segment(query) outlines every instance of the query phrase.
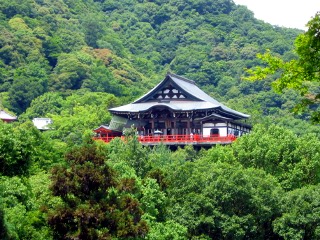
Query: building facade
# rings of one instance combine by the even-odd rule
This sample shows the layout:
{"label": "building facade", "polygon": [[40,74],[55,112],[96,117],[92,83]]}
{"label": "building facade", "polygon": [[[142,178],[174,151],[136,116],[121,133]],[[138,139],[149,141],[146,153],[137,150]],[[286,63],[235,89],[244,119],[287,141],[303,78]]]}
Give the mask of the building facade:
{"label": "building facade", "polygon": [[251,128],[245,121],[249,118],[249,115],[231,109],[214,99],[196,86],[195,82],[186,78],[170,73],[168,73],[160,83],[147,93],[135,101],[129,104],[109,109],[113,116],[109,126],[105,127],[110,131],[118,135],[126,128],[133,127],[137,129],[140,141],[145,143],[149,142],[154,143],[156,139],[169,142],[176,144],[178,138],[183,142],[189,141],[194,142],[198,139],[207,142],[213,141],[222,142],[217,138],[225,139],[228,143],[237,137],[249,132]]}

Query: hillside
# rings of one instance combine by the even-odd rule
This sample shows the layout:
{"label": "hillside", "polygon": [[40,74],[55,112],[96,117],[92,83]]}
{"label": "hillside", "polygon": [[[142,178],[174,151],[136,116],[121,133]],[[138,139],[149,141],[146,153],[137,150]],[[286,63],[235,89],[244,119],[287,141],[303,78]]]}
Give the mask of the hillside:
{"label": "hillside", "polygon": [[[181,2],[177,0],[163,1],[76,1],[72,0],[64,1],[12,1],[0,0],[0,19],[0,89],[1,105],[16,114],[23,120],[52,115],[59,122],[62,112],[67,116],[71,114],[69,109],[63,109],[65,104],[51,101],[53,95],[59,95],[64,102],[69,95],[81,96],[85,94],[93,94],[101,92],[116,95],[117,104],[126,103],[140,96],[160,81],[168,70],[194,80],[200,87],[215,98],[234,108],[252,115],[251,124],[267,121],[293,128],[297,133],[320,132],[303,121],[308,115],[294,116],[290,112],[299,96],[292,91],[280,96],[271,91],[270,83],[273,79],[252,83],[240,80],[245,68],[250,68],[262,63],[256,57],[256,53],[263,53],[267,49],[287,60],[294,59],[296,55],[292,52],[294,40],[301,31],[276,27],[253,18],[253,13],[243,6],[235,5],[232,0],[188,1]],[[104,117],[89,125],[91,129],[105,122],[108,118]],[[91,108],[105,110],[95,102],[85,102]],[[56,125],[56,130],[64,127]],[[297,124],[304,129],[295,128]],[[61,99],[53,97],[56,102]],[[44,106],[39,108],[39,102]]]}
{"label": "hillside", "polygon": [[[255,19],[252,12],[230,0],[54,0],[0,0],[0,107],[18,115],[20,120],[12,124],[0,123],[0,239],[10,240],[27,239],[37,240],[64,239],[161,239],[165,240],[244,239],[319,239],[320,180],[319,143],[320,130],[318,126],[310,124],[308,114],[293,115],[291,111],[302,96],[291,89],[279,95],[270,88],[274,76],[262,81],[251,82],[240,80],[246,69],[266,64],[255,55],[267,51],[287,61],[298,57],[293,51],[293,43],[301,31],[276,27]],[[107,144],[92,140],[92,129],[109,122],[111,117],[107,109],[126,103],[140,96],[163,79],[167,70],[194,80],[198,86],[214,98],[237,110],[251,115],[252,132],[241,137],[231,144],[198,151],[189,146],[172,151],[161,145],[151,148],[142,146],[136,139],[134,129],[127,130],[125,141],[117,138]],[[51,131],[39,132],[30,120],[35,117],[50,117],[53,121]],[[318,92],[317,82],[310,87],[312,95]],[[310,48],[303,56],[308,56]],[[315,35],[310,32],[312,40]]]}
{"label": "hillside", "polygon": [[[233,86],[238,86],[243,69],[257,64],[256,54],[269,49],[289,59],[293,57],[291,51],[293,42],[299,31],[295,30],[278,28],[254,19],[252,12],[241,6],[237,6],[231,1],[225,1],[193,1],[181,3],[180,1],[151,2],[147,1],[54,1],[23,1],[1,2],[1,88],[3,105],[19,114],[23,112],[29,107],[32,100],[47,92],[66,92],[70,90],[87,89],[94,92],[107,92],[119,96],[135,97],[161,79],[167,70],[196,80],[199,85],[208,89],[208,91],[228,97],[234,97],[228,93]],[[240,94],[248,94],[248,92],[262,90],[263,86],[253,87],[241,82]]]}

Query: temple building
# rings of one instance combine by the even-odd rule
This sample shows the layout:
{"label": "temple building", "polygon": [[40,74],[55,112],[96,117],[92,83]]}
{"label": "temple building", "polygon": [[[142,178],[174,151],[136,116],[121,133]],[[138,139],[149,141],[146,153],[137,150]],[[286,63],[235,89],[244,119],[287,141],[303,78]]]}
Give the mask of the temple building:
{"label": "temple building", "polygon": [[[168,73],[164,79],[160,83],[147,93],[133,102],[129,104],[109,109],[113,116],[109,126],[105,127],[110,134],[120,133],[126,128],[133,126],[137,129],[140,142],[146,145],[153,145],[162,142],[165,144],[178,145],[191,144],[206,144],[229,143],[235,140],[237,137],[249,132],[251,128],[245,121],[250,117],[248,115],[229,108],[211,97],[195,85],[195,82],[186,78],[170,73]],[[110,141],[106,138],[105,141]]]}

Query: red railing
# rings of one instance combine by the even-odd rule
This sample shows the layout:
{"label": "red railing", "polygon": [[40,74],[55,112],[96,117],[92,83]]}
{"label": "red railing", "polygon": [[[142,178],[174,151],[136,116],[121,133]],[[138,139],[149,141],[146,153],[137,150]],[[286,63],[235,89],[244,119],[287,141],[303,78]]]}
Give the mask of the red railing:
{"label": "red railing", "polygon": [[[151,145],[159,143],[168,144],[207,144],[226,143],[230,143],[236,140],[236,137],[233,135],[224,136],[224,137],[216,135],[214,136],[205,136],[194,134],[196,135],[163,135],[157,136],[153,135],[147,136],[138,136],[138,139],[142,144]],[[96,137],[93,139],[97,140],[101,140],[107,143],[116,137]],[[124,139],[124,136],[120,138]]]}

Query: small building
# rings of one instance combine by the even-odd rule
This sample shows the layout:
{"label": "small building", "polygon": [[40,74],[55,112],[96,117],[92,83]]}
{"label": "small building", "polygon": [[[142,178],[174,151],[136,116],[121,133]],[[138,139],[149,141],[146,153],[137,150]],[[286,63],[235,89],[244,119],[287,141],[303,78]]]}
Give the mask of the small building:
{"label": "small building", "polygon": [[34,118],[32,121],[34,125],[37,129],[41,131],[45,131],[50,129],[50,124],[54,123],[53,122],[50,118]]}
{"label": "small building", "polygon": [[96,137],[105,141],[108,142],[114,138],[116,137],[120,137],[122,136],[122,132],[114,130],[108,129],[110,128],[106,125],[101,125],[101,126],[93,130],[96,134]]}
{"label": "small building", "polygon": [[7,111],[1,110],[0,111],[0,119],[5,122],[9,123],[10,122],[16,121],[17,119],[17,117],[6,112]]}
{"label": "small building", "polygon": [[223,143],[230,143],[243,134],[248,133],[251,128],[245,121],[250,115],[239,112],[228,107],[214,99],[199,88],[194,81],[188,79],[171,73],[168,73],[164,79],[160,83],[147,93],[133,102],[129,104],[109,109],[113,116],[108,129],[112,131],[122,132],[124,128],[127,128],[133,125],[137,130],[139,134],[139,140],[146,145],[153,145],[161,142],[165,144],[176,145],[181,145],[190,144],[199,145]]}

